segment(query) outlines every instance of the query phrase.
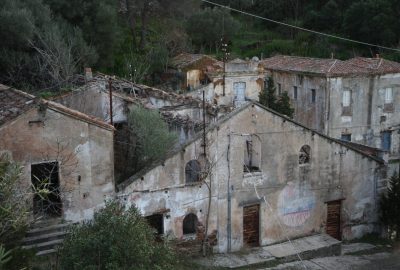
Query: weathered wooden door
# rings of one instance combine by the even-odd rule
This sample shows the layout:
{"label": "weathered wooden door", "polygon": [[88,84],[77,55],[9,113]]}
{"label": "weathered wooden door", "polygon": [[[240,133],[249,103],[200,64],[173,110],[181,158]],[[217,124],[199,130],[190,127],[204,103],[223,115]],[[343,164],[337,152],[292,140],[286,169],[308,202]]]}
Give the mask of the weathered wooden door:
{"label": "weathered wooden door", "polygon": [[336,239],[341,240],[341,202],[340,200],[338,201],[327,202],[327,216],[326,233]]}
{"label": "weathered wooden door", "polygon": [[253,205],[244,207],[243,210],[243,241],[245,245],[252,246],[259,246],[259,222],[260,224],[259,215],[259,209],[260,207],[258,203],[257,205]]}

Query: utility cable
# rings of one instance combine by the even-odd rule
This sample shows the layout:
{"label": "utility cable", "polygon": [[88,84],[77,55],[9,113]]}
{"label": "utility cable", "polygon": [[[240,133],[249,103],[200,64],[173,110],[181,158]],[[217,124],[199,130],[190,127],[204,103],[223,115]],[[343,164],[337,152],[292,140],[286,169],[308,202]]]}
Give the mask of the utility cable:
{"label": "utility cable", "polygon": [[278,21],[250,13],[226,6],[211,1],[205,0],[200,0],[203,2],[216,6],[223,8],[243,14],[249,16],[264,20],[269,22],[281,25],[299,30],[323,36],[341,40],[355,43],[379,48],[393,51],[400,52],[400,49],[393,48],[374,44],[369,43],[355,40],[338,36],[329,34],[301,27]]}

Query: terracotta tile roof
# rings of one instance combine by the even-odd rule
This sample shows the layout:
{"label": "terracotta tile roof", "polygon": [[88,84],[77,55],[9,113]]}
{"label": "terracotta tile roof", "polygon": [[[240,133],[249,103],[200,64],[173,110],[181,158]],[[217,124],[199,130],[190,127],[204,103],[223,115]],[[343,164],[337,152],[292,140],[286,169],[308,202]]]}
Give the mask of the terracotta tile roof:
{"label": "terracotta tile roof", "polygon": [[275,57],[268,58],[261,61],[261,62],[266,69],[279,70],[286,71],[305,72],[321,74],[326,74],[330,69],[338,60],[332,59],[323,59],[303,57],[285,56],[273,56]]}
{"label": "terracotta tile roof", "polygon": [[113,130],[113,126],[101,120],[68,108],[60,104],[50,101],[44,100],[29,94],[4,85],[0,84],[0,127],[8,122],[9,122],[33,108],[39,105],[39,104],[43,104],[47,106],[51,109],[79,120],[87,122],[106,129]]}
{"label": "terracotta tile roof", "polygon": [[304,57],[288,56],[275,56],[261,61],[264,68],[268,70],[275,70],[296,72],[311,73],[331,77],[357,75],[369,75],[395,73],[400,73],[400,63],[395,62],[379,58],[367,58],[357,57],[344,61],[336,59],[324,59]]}
{"label": "terracotta tile roof", "polygon": [[38,100],[33,96],[23,92],[4,85],[0,84],[0,126],[14,119],[32,108],[36,106]]}
{"label": "terracotta tile roof", "polygon": [[400,73],[400,63],[392,61],[387,60],[382,58],[369,58],[355,57],[357,58],[353,58],[346,61],[344,62],[354,67],[361,68],[363,68],[375,74],[383,74],[396,73]]}
{"label": "terracotta tile roof", "polygon": [[187,69],[198,64],[199,65],[209,66],[213,68],[222,67],[222,62],[221,62],[214,58],[210,56],[202,54],[195,54],[183,53],[174,57],[171,61],[171,66],[178,69]]}

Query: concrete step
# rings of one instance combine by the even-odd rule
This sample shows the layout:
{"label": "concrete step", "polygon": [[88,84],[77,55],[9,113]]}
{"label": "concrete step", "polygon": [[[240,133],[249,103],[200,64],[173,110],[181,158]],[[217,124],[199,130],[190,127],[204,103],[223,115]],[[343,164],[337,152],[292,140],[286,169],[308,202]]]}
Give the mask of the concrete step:
{"label": "concrete step", "polygon": [[22,246],[22,248],[27,249],[34,249],[38,252],[43,251],[54,249],[61,244],[62,244],[63,240],[64,239],[56,239],[58,240],[53,240],[36,244]]}
{"label": "concrete step", "polygon": [[37,235],[29,237],[26,237],[20,242],[24,245],[31,245],[38,244],[43,242],[47,242],[52,240],[63,239],[68,233],[65,231],[60,231],[58,232],[42,234]]}
{"label": "concrete step", "polygon": [[296,239],[290,241],[263,247],[252,248],[246,252],[231,253],[225,254],[217,254],[211,257],[196,260],[197,263],[208,268],[213,267],[218,267],[234,269],[241,268],[249,268],[253,269],[255,267],[269,267],[278,263],[289,262],[299,260],[299,256],[303,260],[320,257],[331,256],[338,256],[341,252],[341,242],[325,234],[320,234]]}
{"label": "concrete step", "polygon": [[53,254],[57,252],[57,249],[47,249],[49,250],[40,251],[36,253],[36,256],[44,256]]}
{"label": "concrete step", "polygon": [[62,224],[57,224],[45,227],[35,227],[27,232],[26,237],[30,237],[37,236],[44,234],[67,231],[69,226],[72,224],[68,223],[60,223]]}

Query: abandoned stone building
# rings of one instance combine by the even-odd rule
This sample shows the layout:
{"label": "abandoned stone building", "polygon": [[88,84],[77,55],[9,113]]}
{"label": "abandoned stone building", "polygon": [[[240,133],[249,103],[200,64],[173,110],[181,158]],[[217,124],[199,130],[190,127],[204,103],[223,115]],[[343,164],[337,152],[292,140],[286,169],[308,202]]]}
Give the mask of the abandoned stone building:
{"label": "abandoned stone building", "polygon": [[385,163],[374,150],[356,148],[339,140],[335,140],[255,103],[247,103],[213,123],[207,129],[204,140],[201,133],[159,163],[155,163],[147,170],[131,177],[118,186],[118,198],[128,206],[134,204],[138,206],[142,213],[161,234],[184,240],[193,239],[203,240],[206,234],[211,237],[210,244],[214,245],[214,251],[221,252],[236,251],[245,246],[269,245],[286,239],[325,232],[338,239],[352,239],[380,229],[376,210],[378,194],[385,186]]}
{"label": "abandoned stone building", "polygon": [[[117,182],[122,178],[129,176],[125,173],[129,162],[128,158],[129,154],[129,147],[125,147],[131,143],[130,141],[128,127],[128,116],[133,106],[138,105],[151,110],[158,110],[164,120],[168,125],[171,131],[175,132],[179,137],[178,143],[183,144],[194,137],[196,133],[202,129],[203,125],[203,105],[205,108],[205,112],[204,116],[207,123],[212,123],[231,110],[232,108],[228,106],[218,106],[205,102],[198,98],[180,95],[173,92],[167,92],[160,89],[134,83],[118,78],[112,78],[111,83],[111,100],[110,97],[110,78],[103,74],[99,73],[89,78],[81,78],[82,85],[68,93],[54,98],[53,101],[57,102],[65,106],[92,116],[98,117],[106,122],[112,122],[115,128],[114,144],[115,176]],[[111,120],[110,115],[113,116]]]}
{"label": "abandoned stone building", "polygon": [[210,56],[202,54],[197,54],[183,53],[178,55],[171,59],[171,63],[168,71],[163,74],[163,79],[166,83],[163,84],[162,88],[164,88],[182,92],[183,93],[189,91],[191,91],[208,84],[210,80],[207,73],[222,69],[223,63]]}
{"label": "abandoned stone building", "polygon": [[[91,218],[96,208],[104,204],[104,200],[115,197],[113,146],[113,136],[114,128],[103,121],[71,109],[54,102],[40,99],[28,94],[0,84],[0,152],[9,155],[15,161],[23,166],[21,189],[30,194],[27,200],[32,206],[35,218],[57,218],[67,221],[75,222]],[[49,192],[48,196],[40,196],[31,189],[41,189],[46,188]]]}
{"label": "abandoned stone building", "polygon": [[260,92],[264,87],[265,75],[258,59],[255,58],[251,60],[246,60],[236,59],[229,61],[225,64],[225,74],[222,69],[221,69],[210,72],[207,73],[210,83],[195,91],[186,94],[195,97],[201,97],[203,89],[205,93],[207,100],[216,104],[221,105],[236,107],[243,105],[246,101],[257,100]]}
{"label": "abandoned stone building", "polygon": [[392,170],[399,170],[400,138],[400,64],[380,58],[364,58],[358,57],[344,61],[333,59],[322,59],[286,56],[276,56],[262,61],[267,76],[272,76],[276,85],[278,95],[284,91],[288,93],[295,111],[294,119],[311,128],[319,131],[329,136],[382,149],[389,153],[389,162]]}

